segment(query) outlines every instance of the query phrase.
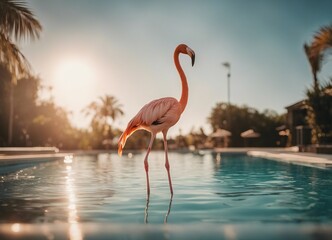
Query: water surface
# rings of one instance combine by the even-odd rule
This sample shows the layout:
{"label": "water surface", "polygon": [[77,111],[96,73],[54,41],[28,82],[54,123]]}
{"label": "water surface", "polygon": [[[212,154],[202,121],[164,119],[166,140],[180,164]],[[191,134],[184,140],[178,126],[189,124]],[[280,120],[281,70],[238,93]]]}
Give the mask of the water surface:
{"label": "water surface", "polygon": [[12,173],[0,175],[0,223],[7,223],[59,223],[82,223],[87,222],[120,223],[163,223],[168,212],[168,223],[249,223],[259,222],[284,223],[319,223],[332,222],[332,171],[289,164],[241,155],[224,155],[220,157],[212,153],[201,155],[169,153],[174,192],[173,200],[170,196],[167,175],[164,165],[164,152],[152,152],[149,159],[151,193],[149,202],[146,201],[146,187],[144,165],[143,166],[144,152],[120,158],[115,154],[82,155],[41,164]]}

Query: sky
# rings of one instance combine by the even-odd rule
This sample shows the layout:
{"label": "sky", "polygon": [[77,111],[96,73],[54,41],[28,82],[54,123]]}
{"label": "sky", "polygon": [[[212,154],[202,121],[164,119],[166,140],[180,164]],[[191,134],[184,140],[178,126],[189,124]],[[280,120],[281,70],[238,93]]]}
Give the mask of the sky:
{"label": "sky", "polygon": [[[187,56],[180,56],[180,62],[187,76],[189,87],[189,99],[187,107],[178,123],[169,131],[169,135],[177,135],[181,129],[183,133],[188,133],[193,127],[196,131],[201,125],[209,135],[211,131],[207,119],[217,102],[227,102],[227,69],[221,64],[228,61],[231,66],[230,93],[231,104],[246,105],[261,111],[268,109],[273,110],[280,114],[286,112],[285,107],[303,99],[307,88],[312,85],[312,77],[309,65],[303,50],[303,44],[311,41],[313,36],[321,27],[332,23],[332,0],[251,0],[161,1],[61,0],[53,1],[27,0],[28,5],[44,28],[39,40],[19,44],[22,51],[31,64],[34,73],[41,78],[43,85],[52,87],[52,91],[41,94],[42,98],[52,98],[60,106],[71,112],[70,118],[76,127],[88,127],[89,119],[80,112],[90,103],[107,94],[116,97],[121,105],[125,115],[114,122],[117,127],[124,129],[127,123],[145,104],[154,99],[171,96],[179,99],[181,94],[181,83],[173,62],[173,52],[178,44],[185,43],[196,52],[195,66],[191,67],[191,59]],[[319,77],[320,81],[327,81],[332,74],[330,61],[324,65]]]}

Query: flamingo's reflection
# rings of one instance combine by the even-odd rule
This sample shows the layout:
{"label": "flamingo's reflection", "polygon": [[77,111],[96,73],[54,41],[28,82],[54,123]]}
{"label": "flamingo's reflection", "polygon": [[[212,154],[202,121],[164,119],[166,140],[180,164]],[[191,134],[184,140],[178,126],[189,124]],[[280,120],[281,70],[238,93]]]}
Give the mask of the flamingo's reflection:
{"label": "flamingo's reflection", "polygon": [[148,222],[148,215],[149,201],[149,196],[148,196],[146,201],[145,214],[144,219],[144,223],[147,224]]}
{"label": "flamingo's reflection", "polygon": [[[145,211],[144,219],[144,223],[147,224],[148,222],[148,212],[150,199],[148,195],[146,202]],[[164,219],[164,223],[167,223],[169,215],[171,211],[172,204],[173,194],[172,194],[170,198],[169,203],[168,209]]]}
{"label": "flamingo's reflection", "polygon": [[168,217],[170,213],[172,204],[173,193],[170,198],[168,210],[166,214],[164,219],[164,223],[167,223]]}

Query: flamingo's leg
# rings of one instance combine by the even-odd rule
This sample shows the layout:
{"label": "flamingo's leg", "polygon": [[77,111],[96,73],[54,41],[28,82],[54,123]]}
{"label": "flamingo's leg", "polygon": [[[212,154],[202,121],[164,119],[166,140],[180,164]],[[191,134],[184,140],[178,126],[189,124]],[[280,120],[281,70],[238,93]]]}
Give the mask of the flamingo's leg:
{"label": "flamingo's leg", "polygon": [[148,199],[150,195],[150,190],[149,177],[148,173],[149,169],[148,160],[148,156],[151,150],[152,146],[155,136],[155,134],[151,134],[151,138],[150,141],[146,154],[144,161],[144,164],[146,173],[147,189],[147,195]]}
{"label": "flamingo's leg", "polygon": [[170,173],[170,167],[168,157],[168,150],[167,141],[166,134],[167,136],[167,131],[163,131],[164,151],[165,149],[165,167],[167,171],[168,175],[169,184],[171,195],[172,197],[173,195],[173,191],[171,178]]}

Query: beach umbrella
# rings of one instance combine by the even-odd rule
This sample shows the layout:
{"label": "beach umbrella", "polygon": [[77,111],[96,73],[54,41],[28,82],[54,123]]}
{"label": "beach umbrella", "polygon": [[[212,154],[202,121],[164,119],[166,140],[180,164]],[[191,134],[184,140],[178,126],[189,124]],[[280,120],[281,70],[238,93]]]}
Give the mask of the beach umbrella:
{"label": "beach umbrella", "polygon": [[222,138],[229,137],[233,134],[232,133],[224,129],[217,129],[215,132],[210,135],[213,138]]}
{"label": "beach umbrella", "polygon": [[244,138],[256,138],[260,137],[260,134],[259,133],[254,131],[253,129],[248,129],[250,130],[247,130],[241,133],[241,137]]}
{"label": "beach umbrella", "polygon": [[222,143],[223,147],[228,147],[229,143],[229,137],[232,136],[232,133],[224,129],[217,129],[215,132],[210,135],[211,138],[215,138],[218,146],[218,142],[221,143]]}

